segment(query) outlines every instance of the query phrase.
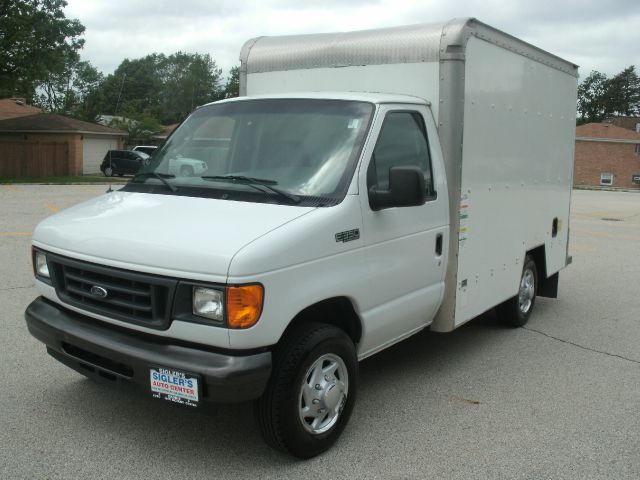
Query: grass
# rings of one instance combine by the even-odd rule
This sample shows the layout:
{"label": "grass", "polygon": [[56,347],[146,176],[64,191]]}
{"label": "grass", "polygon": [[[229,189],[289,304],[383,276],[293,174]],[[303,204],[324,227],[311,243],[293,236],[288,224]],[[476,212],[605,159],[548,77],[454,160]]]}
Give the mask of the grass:
{"label": "grass", "polygon": [[0,184],[23,184],[27,183],[42,184],[63,184],[86,183],[99,183],[103,184],[112,183],[124,183],[131,179],[124,177],[106,177],[102,175],[82,175],[78,176],[55,176],[33,177],[26,177],[14,178],[0,177]]}

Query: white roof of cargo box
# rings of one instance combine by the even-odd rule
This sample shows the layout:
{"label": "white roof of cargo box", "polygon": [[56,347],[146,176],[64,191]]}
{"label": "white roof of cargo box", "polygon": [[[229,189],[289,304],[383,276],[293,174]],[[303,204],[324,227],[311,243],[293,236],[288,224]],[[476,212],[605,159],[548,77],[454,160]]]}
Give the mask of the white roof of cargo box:
{"label": "white roof of cargo box", "polygon": [[362,101],[378,104],[385,104],[389,103],[398,104],[415,104],[430,105],[430,102],[420,97],[408,95],[371,92],[326,92],[306,92],[284,93],[265,95],[259,95],[247,97],[237,97],[211,103],[223,103],[249,100],[272,99],[310,99],[333,100]]}
{"label": "white roof of cargo box", "polygon": [[577,77],[577,66],[545,51],[472,18],[461,18],[442,23],[432,23],[362,31],[254,38],[247,41],[240,52],[241,75],[264,72],[381,64],[431,62],[454,58],[464,60],[467,41],[472,35]]}

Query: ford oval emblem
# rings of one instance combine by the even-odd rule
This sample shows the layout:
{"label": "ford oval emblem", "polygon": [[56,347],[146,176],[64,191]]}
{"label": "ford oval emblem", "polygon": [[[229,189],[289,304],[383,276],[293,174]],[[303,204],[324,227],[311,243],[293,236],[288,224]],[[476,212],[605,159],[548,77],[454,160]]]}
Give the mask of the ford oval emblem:
{"label": "ford oval emblem", "polygon": [[108,294],[108,292],[105,288],[98,286],[92,286],[90,292],[92,295],[101,298],[106,298]]}

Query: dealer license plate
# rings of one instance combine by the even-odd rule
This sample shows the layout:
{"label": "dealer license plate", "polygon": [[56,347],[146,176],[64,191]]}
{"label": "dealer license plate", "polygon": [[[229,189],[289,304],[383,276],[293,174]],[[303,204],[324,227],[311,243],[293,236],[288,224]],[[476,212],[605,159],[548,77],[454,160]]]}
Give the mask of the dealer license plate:
{"label": "dealer license plate", "polygon": [[151,392],[153,397],[192,407],[198,406],[200,392],[199,377],[195,375],[169,368],[157,367],[159,368],[150,368],[150,382]]}

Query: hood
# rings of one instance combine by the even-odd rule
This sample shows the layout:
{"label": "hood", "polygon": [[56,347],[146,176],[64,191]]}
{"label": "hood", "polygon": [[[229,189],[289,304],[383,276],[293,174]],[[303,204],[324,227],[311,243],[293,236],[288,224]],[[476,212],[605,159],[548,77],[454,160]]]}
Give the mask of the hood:
{"label": "hood", "polygon": [[229,265],[235,253],[247,244],[266,233],[311,211],[313,207],[304,207],[141,193],[112,192],[75,206],[46,219],[37,226],[33,239],[35,245],[64,254],[129,269],[180,276],[185,273],[193,278],[226,279]]}

